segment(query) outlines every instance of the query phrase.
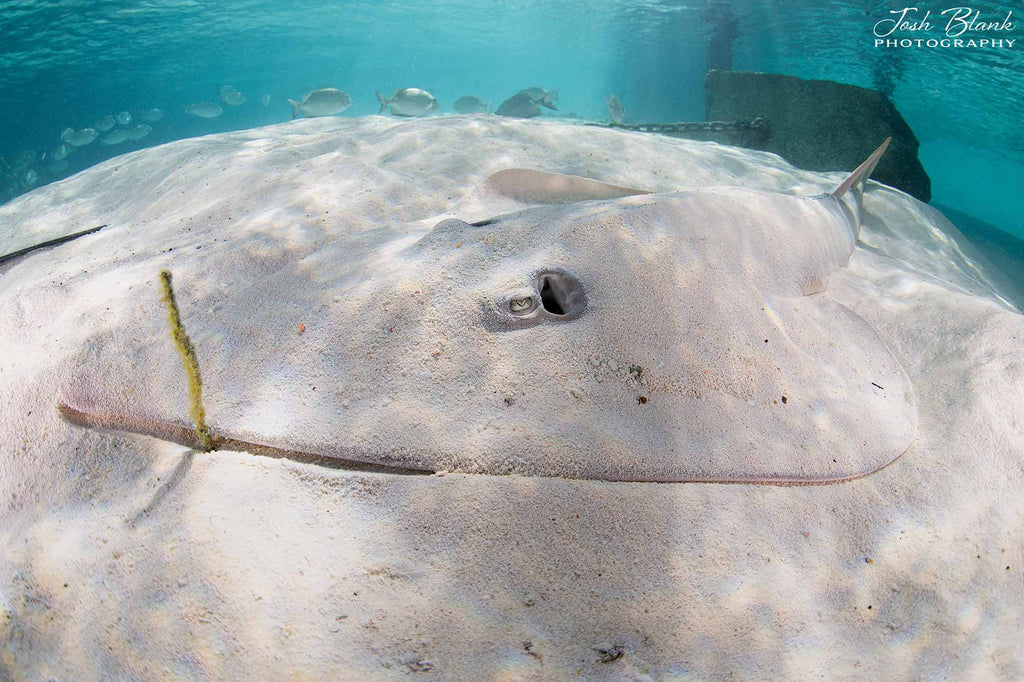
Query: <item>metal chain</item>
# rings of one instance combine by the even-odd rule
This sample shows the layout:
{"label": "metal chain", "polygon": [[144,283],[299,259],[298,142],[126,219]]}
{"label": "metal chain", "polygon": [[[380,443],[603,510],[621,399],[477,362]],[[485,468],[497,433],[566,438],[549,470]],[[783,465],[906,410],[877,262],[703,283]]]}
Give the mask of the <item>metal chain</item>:
{"label": "metal chain", "polygon": [[701,122],[684,122],[657,124],[586,123],[587,125],[644,132],[663,133],[728,132],[737,132],[767,129],[771,126],[766,119],[758,117],[750,121],[744,120],[732,122],[717,121]]}

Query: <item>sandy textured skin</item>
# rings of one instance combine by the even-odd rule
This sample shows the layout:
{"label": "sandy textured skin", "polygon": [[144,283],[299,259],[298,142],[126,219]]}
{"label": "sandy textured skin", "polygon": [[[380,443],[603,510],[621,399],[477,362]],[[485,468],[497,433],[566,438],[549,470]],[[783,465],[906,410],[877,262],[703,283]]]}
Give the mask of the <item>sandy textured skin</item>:
{"label": "sandy textured skin", "polygon": [[[731,187],[610,200],[639,191],[569,176],[514,170],[495,173],[470,195],[476,210],[488,205],[484,198],[564,206],[526,210],[483,221],[441,220],[425,235],[337,239],[302,260],[315,279],[291,268],[268,276],[260,265],[232,268],[235,293],[194,301],[193,306],[227,313],[194,319],[191,333],[202,352],[211,430],[221,437],[296,452],[406,469],[627,481],[825,483],[861,477],[894,461],[918,433],[913,393],[903,370],[872,329],[846,308],[820,296],[831,272],[847,263],[857,229],[839,201],[829,194],[803,198]],[[133,431],[153,434],[157,424],[181,422],[181,369],[170,362],[161,317],[146,314],[148,290],[139,291],[133,328],[89,339],[86,352],[69,359],[60,401],[79,413],[96,415],[97,426],[118,418]],[[288,307],[317,312],[317,322],[283,353],[277,340],[257,333]]]}
{"label": "sandy textured skin", "polygon": [[[494,172],[510,168],[540,169],[668,195],[724,185],[806,197],[831,191],[845,175],[801,173],[774,156],[701,143],[546,122],[444,118],[406,122],[373,117],[355,120],[318,119],[179,142],[120,157],[0,207],[0,254],[107,223],[96,233],[4,263],[0,282],[0,678],[25,679],[422,679],[611,680],[756,678],[1019,679],[1024,673],[1022,653],[1024,486],[1024,318],[999,296],[997,275],[936,211],[896,191],[873,184],[864,197],[864,229],[846,264],[829,272],[826,289],[805,297],[763,275],[747,278],[768,295],[810,303],[830,325],[845,307],[851,325],[867,325],[904,369],[916,400],[917,436],[904,456],[880,472],[846,483],[813,487],[635,483],[481,474],[396,476],[230,451],[199,453],[165,439],[70,424],[56,410],[58,397],[95,368],[132,379],[115,387],[125,405],[146,404],[138,397],[173,396],[153,414],[187,415],[185,387],[173,346],[166,347],[167,368],[150,364],[166,337],[155,273],[172,269],[183,322],[196,344],[213,396],[264,396],[244,420],[266,432],[292,433],[328,390],[361,410],[349,377],[312,375],[296,395],[303,366],[254,366],[235,346],[264,359],[354,350],[365,306],[319,297],[344,276],[331,245],[348,243],[348,257],[392,244],[381,266],[410,259],[417,248],[456,262],[468,255],[421,240]],[[443,373],[459,339],[440,335],[452,321],[417,283],[385,307],[420,321],[421,335],[438,340],[416,370]],[[780,272],[756,249],[742,264],[753,272]],[[564,248],[549,244],[522,250],[521,261]],[[630,386],[608,368],[599,385]],[[586,300],[590,313],[603,297],[594,289]],[[574,212],[580,207],[550,206],[532,210]],[[498,363],[478,357],[482,373]],[[721,301],[743,307],[723,290]]]}

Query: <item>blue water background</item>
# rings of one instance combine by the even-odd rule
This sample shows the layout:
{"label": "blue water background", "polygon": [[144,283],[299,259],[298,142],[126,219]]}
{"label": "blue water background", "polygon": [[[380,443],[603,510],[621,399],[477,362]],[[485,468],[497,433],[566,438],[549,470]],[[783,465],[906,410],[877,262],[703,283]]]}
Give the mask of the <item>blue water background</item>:
{"label": "blue water background", "polygon": [[[559,114],[604,120],[606,96],[616,92],[626,107],[627,122],[699,121],[705,117],[704,81],[710,40],[726,28],[723,15],[736,21],[731,67],[833,80],[886,90],[921,141],[920,156],[933,182],[934,203],[950,206],[1024,239],[1020,202],[1024,185],[1024,127],[1019,111],[1024,97],[1024,44],[1010,49],[881,49],[873,46],[872,26],[902,2],[673,2],[653,0],[579,0],[573,3],[526,0],[409,0],[401,2],[329,2],[248,0],[44,0],[0,2],[0,95],[4,124],[0,128],[0,155],[18,169],[35,168],[39,184],[56,180],[116,154],[185,137],[265,125],[290,119],[287,97],[298,99],[312,88],[331,86],[346,90],[356,100],[345,116],[377,114],[375,92],[410,86],[430,89],[448,113],[454,99],[470,93],[497,104],[526,86],[560,87]],[[166,113],[148,138],[110,148],[95,143],[72,154],[66,171],[49,172],[41,156],[58,145],[61,129],[91,127],[100,117],[127,109],[136,117],[153,106]],[[185,114],[189,103],[219,101],[219,88],[227,83],[247,95],[247,103],[209,121]],[[1010,11],[1024,24],[1019,3],[970,3],[988,19],[1002,19]],[[23,190],[6,174],[0,181],[0,202]],[[948,6],[915,4],[936,14]],[[996,37],[1024,37],[1019,28]],[[270,106],[259,103],[263,94],[270,95]]]}

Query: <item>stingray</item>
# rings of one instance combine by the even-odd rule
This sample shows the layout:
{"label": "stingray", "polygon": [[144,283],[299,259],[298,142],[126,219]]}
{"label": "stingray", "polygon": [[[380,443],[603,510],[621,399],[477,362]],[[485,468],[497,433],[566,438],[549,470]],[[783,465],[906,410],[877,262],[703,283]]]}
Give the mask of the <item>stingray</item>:
{"label": "stingray", "polygon": [[[506,169],[489,177],[445,214],[429,222],[342,236],[290,266],[268,273],[258,263],[234,262],[230,273],[178,273],[182,313],[202,365],[207,416],[217,447],[397,473],[462,472],[619,481],[821,484],[857,479],[889,465],[909,447],[917,435],[917,412],[910,380],[883,340],[864,320],[825,294],[830,274],[846,265],[857,243],[866,182],[888,140],[832,192],[798,197],[735,186],[656,194],[584,178],[523,169]],[[196,447],[187,416],[185,380],[153,291],[134,292],[132,327],[96,334],[66,367],[59,403],[63,416],[77,425],[145,433]],[[278,334],[282,317],[303,322],[299,333]],[[218,276],[233,279],[233,286],[217,287]]]}

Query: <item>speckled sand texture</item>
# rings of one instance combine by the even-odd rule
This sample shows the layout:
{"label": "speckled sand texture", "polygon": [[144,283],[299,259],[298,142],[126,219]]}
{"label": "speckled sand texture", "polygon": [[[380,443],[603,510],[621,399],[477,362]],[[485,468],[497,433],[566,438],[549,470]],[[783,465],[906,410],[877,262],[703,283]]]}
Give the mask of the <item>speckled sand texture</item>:
{"label": "speckled sand texture", "polygon": [[[808,296],[805,250],[822,257],[797,213],[758,191],[807,196],[833,189],[844,176],[796,171],[774,156],[713,145],[555,123],[455,117],[403,122],[321,119],[173,143],[115,159],[0,207],[0,254],[105,222],[105,230],[4,265],[0,282],[0,677],[70,679],[100,677],[423,679],[663,679],[738,676],[945,677],[1015,678],[1024,675],[1023,600],[1024,318],[999,296],[1000,278],[937,212],[892,189],[870,186],[859,247],[824,270],[825,290]],[[234,452],[199,453],[149,436],[71,426],[57,415],[58,399],[169,420],[185,418],[184,379],[166,333],[155,277],[162,267],[173,271],[184,323],[199,349],[213,427],[302,450],[352,450],[347,433],[383,459],[393,441],[397,463],[453,470],[443,477],[363,473]],[[486,192],[485,178],[510,167],[585,176],[660,194],[685,191],[669,208],[658,196],[531,209],[501,225],[433,227],[446,215],[473,221],[532,203]],[[855,482],[810,487],[606,482],[559,477],[616,478],[682,461],[675,471],[778,471],[780,463],[829,476],[862,467],[880,443],[892,465]],[[544,263],[577,277],[587,290],[587,311],[577,319],[510,330],[487,322],[487,302],[524,294]],[[649,433],[696,432],[714,422],[721,438],[690,442],[687,457],[630,461],[637,422]],[[689,358],[727,369],[702,403],[651,381],[662,372],[671,388]],[[821,428],[840,409],[877,393],[843,399],[858,371],[896,396],[883,408]],[[697,220],[711,196],[752,214],[747,222]],[[786,434],[805,437],[813,427],[840,440],[794,457]],[[721,442],[749,442],[752,432],[772,454],[762,461]],[[781,419],[768,403],[792,389]],[[767,356],[745,337],[769,338]],[[733,356],[707,345],[726,337]],[[646,384],[629,370],[645,366]],[[779,304],[762,319],[762,302]]]}

